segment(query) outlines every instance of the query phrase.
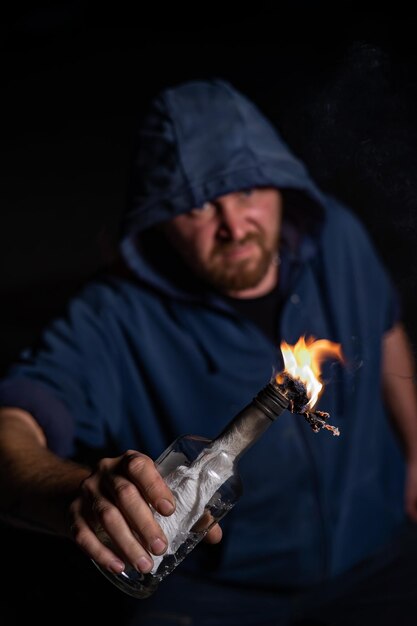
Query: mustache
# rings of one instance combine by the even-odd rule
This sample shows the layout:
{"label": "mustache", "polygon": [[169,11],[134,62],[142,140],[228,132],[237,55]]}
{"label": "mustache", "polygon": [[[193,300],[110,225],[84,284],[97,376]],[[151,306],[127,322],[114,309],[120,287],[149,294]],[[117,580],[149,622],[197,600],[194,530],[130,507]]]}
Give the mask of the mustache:
{"label": "mustache", "polygon": [[238,241],[233,241],[217,242],[215,246],[212,251],[212,257],[235,250],[244,245],[252,242],[256,243],[263,248],[263,239],[261,234],[257,233],[248,233],[245,237]]}

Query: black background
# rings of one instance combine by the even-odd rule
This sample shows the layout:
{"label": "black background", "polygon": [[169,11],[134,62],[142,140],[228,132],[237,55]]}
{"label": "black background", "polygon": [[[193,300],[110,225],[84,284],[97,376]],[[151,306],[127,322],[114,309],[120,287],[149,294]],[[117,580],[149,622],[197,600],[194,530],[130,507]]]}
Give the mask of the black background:
{"label": "black background", "polygon": [[[259,105],[306,164],[320,185],[349,204],[366,224],[402,298],[404,317],[416,354],[417,226],[417,109],[416,46],[414,21],[401,2],[387,9],[368,3],[334,2],[249,3],[247,8],[225,8],[218,3],[196,5],[187,10],[174,5],[127,8],[121,3],[107,8],[87,2],[59,2],[16,6],[5,13],[1,24],[2,66],[0,262],[0,372],[4,371],[22,347],[33,340],[44,323],[61,309],[66,299],[111,256],[116,244],[119,218],[124,208],[133,129],[152,96],[161,88],[185,79],[219,76],[230,80]],[[43,602],[52,594],[58,599],[76,598],[89,583],[64,574],[79,557],[18,533],[7,534],[6,556],[8,589],[6,605],[12,610],[29,611],[25,598],[31,596],[30,613],[45,617]],[[111,585],[105,581],[99,591],[112,599]],[[100,578],[94,570],[90,578]]]}
{"label": "black background", "polygon": [[256,3],[256,8],[225,13],[220,4],[200,5],[198,12],[148,6],[138,13],[119,5],[106,9],[87,2],[50,3],[11,10],[2,24],[3,100],[1,155],[0,280],[1,372],[46,321],[59,310],[66,298],[110,256],[117,240],[117,224],[124,207],[133,128],[152,97],[161,87],[191,78],[223,76],[247,93],[274,122],[297,154],[303,159],[320,185],[348,203],[367,225],[403,299],[404,316],[415,348],[417,339],[414,321],[417,280],[415,240],[416,236],[417,169],[416,52],[414,22],[399,2],[389,10],[374,9],[366,4],[316,2]]}

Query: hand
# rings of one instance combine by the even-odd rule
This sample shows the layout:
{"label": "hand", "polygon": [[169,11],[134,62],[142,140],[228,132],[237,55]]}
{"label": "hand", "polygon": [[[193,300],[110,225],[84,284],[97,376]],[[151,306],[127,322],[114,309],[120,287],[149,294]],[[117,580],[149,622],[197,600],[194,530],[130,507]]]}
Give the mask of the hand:
{"label": "hand", "polygon": [[[121,573],[125,568],[124,560],[143,573],[149,572],[153,566],[152,554],[162,555],[167,550],[167,540],[162,530],[155,520],[150,505],[162,515],[167,516],[175,511],[175,503],[173,494],[163,480],[151,458],[134,450],[129,450],[120,457],[102,459],[94,472],[83,481],[79,495],[70,505],[71,535],[78,546],[100,566],[114,573]],[[220,526],[215,525],[206,536],[208,542],[217,543],[221,538]],[[113,546],[113,551],[109,546],[109,540]]]}
{"label": "hand", "polygon": [[407,514],[413,522],[417,522],[417,458],[416,460],[408,462],[407,468],[405,488],[405,509]]}

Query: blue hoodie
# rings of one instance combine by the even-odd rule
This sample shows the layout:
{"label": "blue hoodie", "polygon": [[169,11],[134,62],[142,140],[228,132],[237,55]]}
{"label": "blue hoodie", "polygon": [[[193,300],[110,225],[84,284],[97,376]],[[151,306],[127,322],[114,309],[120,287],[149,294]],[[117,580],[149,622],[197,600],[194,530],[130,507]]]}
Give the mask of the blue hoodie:
{"label": "blue hoodie", "polygon": [[327,362],[324,372],[326,386],[318,407],[331,413],[332,423],[342,430],[338,439],[325,430],[315,435],[302,417],[285,412],[264,436],[242,457],[239,466],[244,488],[242,499],[223,521],[224,539],[217,547],[201,545],[179,566],[223,581],[296,590],[338,575],[379,549],[403,523],[403,461],[385,412],[381,392],[381,337],[395,322],[395,299],[389,279],[358,219],[332,198],[320,191],[271,125],[251,102],[226,82],[215,80],[187,83],[166,90],[155,99],[140,131],[138,157],[134,164],[130,206],[123,224],[120,250],[130,270],[125,276],[107,275],[90,283],[69,303],[67,314],[48,325],[38,346],[25,351],[1,383],[0,404],[18,406],[32,413],[45,431],[50,448],[62,456],[90,462],[134,448],[155,458],[180,434],[193,433],[212,438],[268,382],[273,372],[281,367],[279,345],[274,345],[253,322],[241,315],[227,301],[194,278],[150,227],[223,194],[246,188],[274,186],[299,199],[284,205],[285,232],[296,234],[300,243],[292,247],[290,236],[283,253],[289,268],[284,304],[277,323],[277,335],[291,344],[304,334],[341,343],[346,364]]}

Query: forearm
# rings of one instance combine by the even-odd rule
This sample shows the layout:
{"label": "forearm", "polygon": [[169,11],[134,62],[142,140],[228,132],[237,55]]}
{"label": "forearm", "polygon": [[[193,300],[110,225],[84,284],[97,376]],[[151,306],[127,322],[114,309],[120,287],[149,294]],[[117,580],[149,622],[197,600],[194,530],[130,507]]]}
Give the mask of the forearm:
{"label": "forearm", "polygon": [[0,516],[8,521],[63,535],[69,535],[67,516],[68,504],[76,496],[80,483],[91,473],[90,469],[60,458],[47,449],[45,439],[41,430],[30,415],[18,409],[0,409]]}
{"label": "forearm", "polygon": [[414,360],[407,336],[402,326],[397,324],[384,338],[383,345],[383,369],[382,373],[384,390],[386,401],[403,444],[406,457],[409,462],[417,463],[417,398],[416,375]]}

